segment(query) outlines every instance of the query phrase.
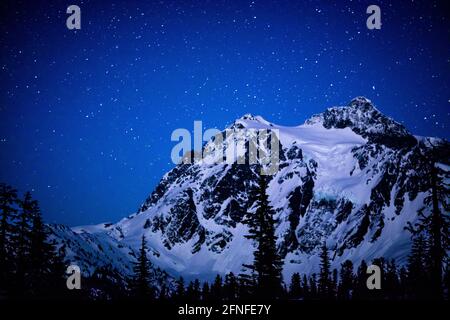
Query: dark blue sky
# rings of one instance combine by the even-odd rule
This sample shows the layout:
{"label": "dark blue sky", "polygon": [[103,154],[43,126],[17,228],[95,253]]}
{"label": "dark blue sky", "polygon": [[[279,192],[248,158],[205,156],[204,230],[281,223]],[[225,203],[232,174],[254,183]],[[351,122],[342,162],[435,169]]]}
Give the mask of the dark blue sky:
{"label": "dark blue sky", "polygon": [[[329,106],[345,104],[355,96],[364,95],[370,98],[382,112],[403,123],[415,134],[449,138],[450,82],[450,26],[448,8],[436,1],[215,1],[14,1],[1,2],[0,41],[2,49],[0,59],[0,180],[13,185],[21,191],[31,190],[40,203],[46,220],[74,225],[117,220],[135,211],[151,191],[164,173],[172,167],[170,152],[175,143],[170,141],[170,133],[177,128],[193,129],[193,120],[203,120],[204,126],[221,128],[247,112],[258,114],[273,122],[286,125],[297,125]],[[71,31],[66,28],[66,7],[75,3],[81,7],[81,31]],[[382,17],[382,30],[368,30],[366,8],[371,4],[380,5]]]}

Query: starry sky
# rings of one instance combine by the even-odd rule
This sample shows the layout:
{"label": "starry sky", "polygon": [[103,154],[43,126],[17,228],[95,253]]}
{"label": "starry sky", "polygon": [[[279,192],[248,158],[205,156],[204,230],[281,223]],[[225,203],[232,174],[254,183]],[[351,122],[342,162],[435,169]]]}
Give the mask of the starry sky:
{"label": "starry sky", "polygon": [[[175,128],[193,129],[193,120],[202,120],[204,128],[222,128],[246,113],[258,114],[270,121],[284,125],[299,125],[313,114],[333,105],[344,105],[353,97],[363,95],[371,99],[381,111],[402,123],[414,134],[449,138],[450,92],[450,12],[443,1],[221,1],[129,1],[27,1],[1,1],[0,34],[0,181],[13,185],[21,192],[30,190],[39,201],[46,221],[75,225],[115,221],[136,211],[166,171],[172,168],[170,153],[175,143],[169,139]],[[366,8],[372,4],[381,6],[382,30],[368,30]],[[81,30],[68,30],[66,7],[76,3],[81,9]]]}

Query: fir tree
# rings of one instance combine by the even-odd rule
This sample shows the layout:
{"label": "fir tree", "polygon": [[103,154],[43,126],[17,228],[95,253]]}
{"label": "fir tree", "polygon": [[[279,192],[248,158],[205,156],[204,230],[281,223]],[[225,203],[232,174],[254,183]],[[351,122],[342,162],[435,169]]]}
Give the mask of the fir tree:
{"label": "fir tree", "polygon": [[211,298],[215,301],[220,301],[223,299],[222,278],[220,275],[217,275],[211,287]]}
{"label": "fir tree", "polygon": [[193,295],[194,301],[199,301],[201,297],[200,281],[197,279],[195,279],[193,285]]}
{"label": "fir tree", "polygon": [[362,260],[356,274],[355,284],[355,288],[353,296],[353,299],[360,300],[364,300],[368,299],[369,295],[368,289],[367,286],[367,266],[366,261]]}
{"label": "fir tree", "polygon": [[300,274],[298,273],[293,273],[291,279],[291,281],[289,289],[289,294],[290,298],[294,299],[298,299],[302,296],[301,279]]}
{"label": "fir tree", "polygon": [[337,296],[338,278],[338,273],[337,269],[333,269],[330,286],[330,290],[329,294],[331,299],[335,299]]}
{"label": "fir tree", "polygon": [[49,242],[47,229],[43,222],[41,212],[37,201],[32,201],[31,212],[32,225],[30,233],[29,271],[30,277],[29,282],[33,295],[48,295],[59,296],[65,289],[65,268],[63,254],[57,251],[54,245]]}
{"label": "fir tree", "polygon": [[282,265],[282,261],[277,251],[274,222],[274,211],[271,207],[266,193],[267,183],[265,176],[260,176],[256,202],[256,211],[252,217],[247,221],[249,225],[249,233],[246,237],[256,241],[257,247],[254,253],[254,260],[252,266],[244,265],[253,271],[256,275],[257,295],[263,298],[278,297],[281,295],[282,287],[282,279],[281,275]]}
{"label": "fir tree", "polygon": [[408,278],[407,280],[408,296],[415,299],[420,298],[424,298],[429,296],[428,281],[426,259],[427,254],[426,249],[426,240],[422,234],[417,234],[413,239],[412,245],[411,252],[408,258]]}
{"label": "fir tree", "polygon": [[400,291],[399,290],[399,280],[397,268],[397,267],[393,258],[391,261],[386,264],[385,281],[385,286],[384,295],[390,300],[399,298]]}
{"label": "fir tree", "polygon": [[209,301],[210,299],[210,290],[208,282],[204,282],[202,289],[201,296],[202,301]]}
{"label": "fir tree", "polygon": [[316,278],[316,274],[314,273],[310,276],[309,283],[309,298],[312,299],[317,299],[318,295],[317,283]]}
{"label": "fir tree", "polygon": [[402,299],[407,299],[408,297],[408,272],[406,268],[404,267],[402,267],[399,272],[399,294],[399,298]]}
{"label": "fir tree", "polygon": [[0,290],[2,287],[5,289],[10,286],[10,277],[7,276],[13,271],[12,260],[12,240],[10,236],[13,231],[12,218],[13,220],[17,212],[17,204],[18,202],[17,191],[10,186],[2,183],[0,186]]}
{"label": "fir tree", "polygon": [[182,278],[181,275],[176,284],[176,288],[175,295],[176,300],[181,301],[185,298],[185,285],[183,277]]}
{"label": "fir tree", "polygon": [[[413,226],[410,222],[406,228],[411,232],[413,237],[420,233],[425,233],[428,241],[426,249],[428,253],[426,257],[425,266],[429,275],[429,292],[427,296],[434,299],[441,299],[443,296],[443,271],[445,264],[444,262],[447,257],[447,253],[450,248],[450,216],[447,214],[450,210],[450,190],[448,182],[449,174],[436,165],[438,160],[448,158],[448,153],[445,149],[435,145],[429,139],[427,143],[432,146],[431,151],[426,148],[422,148],[420,155],[425,174],[425,184],[430,193],[424,200],[425,206],[419,210],[419,221]],[[431,213],[427,214],[424,212],[431,207]]]}
{"label": "fir tree", "polygon": [[231,272],[225,276],[225,279],[223,289],[224,293],[224,297],[226,300],[230,300],[232,301],[237,299],[237,289],[238,291],[237,285],[238,287],[236,276]]}
{"label": "fir tree", "polygon": [[303,296],[305,299],[309,298],[310,291],[308,283],[308,280],[306,275],[303,275],[301,287],[302,287],[303,295]]}
{"label": "fir tree", "polygon": [[341,277],[338,290],[338,298],[342,300],[350,300],[352,296],[352,291],[354,284],[354,280],[353,265],[352,261],[348,260],[341,264],[341,271],[340,273]]}
{"label": "fir tree", "polygon": [[[20,210],[17,219],[17,225],[15,238],[16,282],[15,288],[19,294],[23,294],[26,290],[25,285],[28,281],[28,276],[27,272],[29,269],[29,258],[31,254],[30,244],[31,242],[31,228],[32,218],[35,212],[39,210],[37,202],[33,200],[30,192],[26,192],[23,200],[19,201]],[[36,275],[39,277],[43,275]]]}
{"label": "fir tree", "polygon": [[324,242],[321,249],[320,260],[320,271],[318,283],[318,293],[320,298],[325,299],[329,299],[330,297],[330,264],[327,247],[326,248],[326,243]]}
{"label": "fir tree", "polygon": [[193,280],[195,281],[190,281],[186,290],[186,300],[189,301],[193,302],[201,300],[200,299],[200,283],[198,279]]}
{"label": "fir tree", "polygon": [[134,270],[134,276],[132,280],[132,294],[135,298],[142,299],[151,299],[155,296],[152,288],[150,284],[150,263],[147,257],[147,245],[145,237],[146,236],[142,236],[141,245],[136,263],[134,263],[133,272]]}
{"label": "fir tree", "polygon": [[165,283],[164,282],[161,286],[161,288],[158,296],[158,300],[161,301],[165,301],[167,299],[168,291],[167,287]]}
{"label": "fir tree", "polygon": [[238,279],[238,296],[240,300],[251,300],[255,298],[253,295],[254,292],[256,287],[255,282],[254,275],[249,275],[245,273],[240,273]]}

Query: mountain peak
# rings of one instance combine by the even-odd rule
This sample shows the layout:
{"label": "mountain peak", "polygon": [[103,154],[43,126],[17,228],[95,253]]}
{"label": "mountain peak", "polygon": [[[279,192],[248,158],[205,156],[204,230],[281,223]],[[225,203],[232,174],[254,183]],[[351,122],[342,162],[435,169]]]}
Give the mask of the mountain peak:
{"label": "mountain peak", "polygon": [[315,115],[305,122],[306,125],[320,124],[327,129],[334,128],[350,128],[351,130],[372,142],[380,143],[392,148],[399,148],[416,144],[417,140],[408,131],[404,126],[379,111],[368,98],[360,96],[351,100],[347,106],[336,106],[328,108],[325,112]]}
{"label": "mountain peak", "polygon": [[234,121],[233,125],[230,127],[235,128],[248,128],[264,126],[273,126],[273,124],[263,118],[262,116],[258,115],[254,115],[250,113],[248,113]]}
{"label": "mountain peak", "polygon": [[352,107],[367,108],[371,108],[376,109],[372,103],[373,102],[369,99],[363,96],[359,96],[354,98],[349,102],[348,106]]}

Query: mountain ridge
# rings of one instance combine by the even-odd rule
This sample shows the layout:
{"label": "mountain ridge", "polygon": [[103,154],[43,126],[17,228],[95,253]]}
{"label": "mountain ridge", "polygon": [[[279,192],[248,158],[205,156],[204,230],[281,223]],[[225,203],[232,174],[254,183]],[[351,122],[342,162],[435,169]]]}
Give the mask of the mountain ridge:
{"label": "mountain ridge", "polygon": [[[278,172],[271,177],[267,191],[270,201],[276,212],[278,248],[284,259],[284,275],[287,280],[293,272],[301,271],[307,273],[316,272],[318,265],[318,246],[325,240],[333,255],[332,265],[337,266],[348,258],[356,263],[364,259],[368,260],[381,256],[397,259],[400,264],[405,262],[410,245],[409,234],[404,229],[406,222],[415,220],[428,190],[423,180],[426,174],[422,169],[421,154],[429,152],[431,147],[426,144],[427,139],[414,137],[403,125],[384,115],[365,97],[356,97],[345,107],[332,107],[306,120],[303,125],[288,127],[276,125],[259,116],[247,114],[236,120],[228,128],[278,129],[280,133],[280,160]],[[253,243],[244,237],[247,231],[244,219],[254,211],[252,195],[257,184],[258,165],[218,163],[211,165],[194,163],[177,165],[164,176],[136,213],[115,223],[95,228],[91,226],[74,228],[77,232],[111,237],[113,245],[136,249],[143,234],[149,239],[149,258],[157,266],[175,276],[196,277],[209,279],[217,273],[240,272],[242,263],[249,263],[252,259]],[[449,144],[444,140],[433,140],[438,142],[444,165],[448,171]],[[59,241],[64,242],[64,236],[59,233]],[[249,150],[240,150],[242,157]],[[211,140],[203,148],[210,148]],[[232,142],[224,137],[225,144]]]}

